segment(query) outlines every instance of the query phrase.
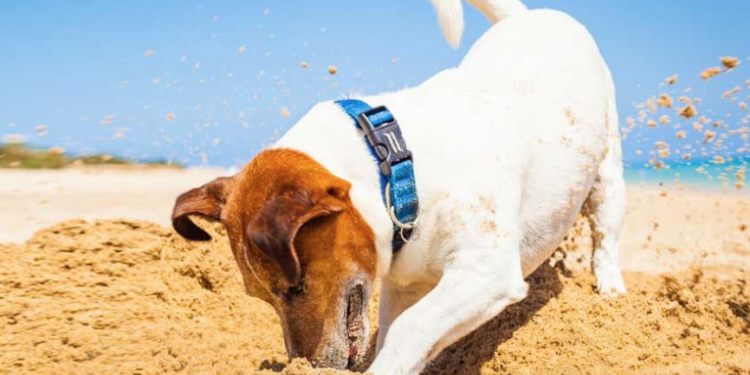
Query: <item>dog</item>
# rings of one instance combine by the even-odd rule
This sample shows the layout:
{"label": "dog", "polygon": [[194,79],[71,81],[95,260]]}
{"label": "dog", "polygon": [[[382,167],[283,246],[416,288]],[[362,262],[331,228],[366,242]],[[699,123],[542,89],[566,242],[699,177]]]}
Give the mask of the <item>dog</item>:
{"label": "dog", "polygon": [[[619,264],[619,238],[626,206],[614,84],[608,68],[586,28],[564,13],[551,10],[529,10],[518,0],[468,0],[494,24],[472,47],[458,67],[442,71],[415,88],[356,99],[376,106],[385,105],[400,127],[400,136],[387,136],[408,146],[416,190],[419,222],[402,223],[389,210],[394,203],[383,203],[382,166],[373,154],[373,144],[339,102],[323,102],[316,105],[273,146],[259,153],[236,176],[220,178],[180,195],[171,217],[176,232],[190,240],[210,240],[210,236],[189,218],[198,215],[223,223],[248,293],[272,305],[279,316],[289,357],[306,357],[315,365],[341,369],[361,367],[369,345],[368,302],[377,279],[381,285],[376,356],[368,371],[378,375],[417,374],[442,350],[528,295],[525,278],[552,254],[581,211],[590,218],[594,235],[593,269],[599,293],[610,298],[626,292]],[[463,27],[460,0],[432,0],[449,43],[457,46]],[[400,249],[394,252],[394,243],[401,237]]]}

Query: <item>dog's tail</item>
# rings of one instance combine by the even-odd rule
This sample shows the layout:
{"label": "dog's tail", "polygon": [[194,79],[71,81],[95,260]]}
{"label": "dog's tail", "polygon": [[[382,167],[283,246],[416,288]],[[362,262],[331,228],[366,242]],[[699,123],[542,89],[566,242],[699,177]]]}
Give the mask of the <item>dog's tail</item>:
{"label": "dog's tail", "polygon": [[[463,13],[461,0],[431,0],[438,16],[439,22],[443,30],[446,40],[452,47],[456,48],[459,46],[464,26]],[[489,20],[493,24],[513,15],[524,12],[528,9],[520,0],[466,0],[473,6],[485,15]]]}

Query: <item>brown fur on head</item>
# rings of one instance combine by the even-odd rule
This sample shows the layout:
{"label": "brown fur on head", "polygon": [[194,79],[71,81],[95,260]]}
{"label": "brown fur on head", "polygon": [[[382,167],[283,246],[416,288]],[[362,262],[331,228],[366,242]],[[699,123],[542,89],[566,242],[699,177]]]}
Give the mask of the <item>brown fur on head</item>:
{"label": "brown fur on head", "polygon": [[271,304],[278,313],[283,327],[286,345],[290,357],[302,356],[321,366],[344,368],[359,365],[367,349],[367,303],[376,271],[376,255],[373,232],[355,208],[349,197],[350,184],[332,174],[321,165],[305,154],[287,149],[274,149],[259,153],[237,176],[221,178],[182,194],[176,201],[172,217],[173,226],[180,235],[191,240],[209,240],[210,236],[190,220],[189,215],[200,215],[221,222],[225,227],[248,293]]}

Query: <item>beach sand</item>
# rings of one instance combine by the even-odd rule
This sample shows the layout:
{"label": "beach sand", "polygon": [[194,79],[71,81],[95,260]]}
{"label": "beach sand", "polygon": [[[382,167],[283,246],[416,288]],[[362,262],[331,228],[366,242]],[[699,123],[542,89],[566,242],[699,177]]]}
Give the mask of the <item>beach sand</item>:
{"label": "beach sand", "polygon": [[0,169],[0,243],[26,241],[36,231],[66,219],[77,218],[88,220],[103,219],[130,218],[146,220],[163,225],[169,225],[171,212],[175,199],[180,193],[205,183],[216,177],[228,174],[225,170],[204,168],[184,169],[141,166],[113,166],[109,167],[90,167],[44,170]]}
{"label": "beach sand", "polygon": [[[314,370],[302,359],[288,365],[278,320],[269,305],[246,295],[237,269],[220,226],[207,224],[216,239],[207,243],[187,243],[166,225],[176,195],[224,173],[217,170],[79,170],[51,171],[0,171],[0,260],[0,370],[15,374],[244,374],[282,372],[288,374],[336,374],[334,370]],[[565,259],[553,266],[546,264],[529,277],[530,295],[442,353],[424,372],[430,374],[750,374],[750,201],[749,195],[671,190],[664,195],[658,188],[633,186],[629,188],[627,217],[622,239],[622,258],[629,294],[609,301],[597,296],[589,267],[591,249],[587,225],[581,220],[560,247]],[[375,324],[376,311],[373,307],[370,321]]]}

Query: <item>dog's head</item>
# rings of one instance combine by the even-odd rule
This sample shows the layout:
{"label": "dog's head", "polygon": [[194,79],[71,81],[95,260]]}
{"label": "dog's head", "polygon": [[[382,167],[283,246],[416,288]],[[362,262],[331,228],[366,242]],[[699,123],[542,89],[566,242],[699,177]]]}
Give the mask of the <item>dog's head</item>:
{"label": "dog's head", "polygon": [[367,306],[373,281],[376,274],[376,255],[374,234],[349,199],[350,184],[332,174],[307,155],[286,148],[261,152],[239,173],[233,177],[220,178],[183,194],[177,199],[172,216],[173,226],[180,235],[191,240],[209,240],[210,236],[190,220],[189,215],[199,215],[221,222],[225,227],[248,293],[271,304],[279,315],[289,357],[306,357],[317,365],[342,369],[360,364],[367,350],[368,340]]}

